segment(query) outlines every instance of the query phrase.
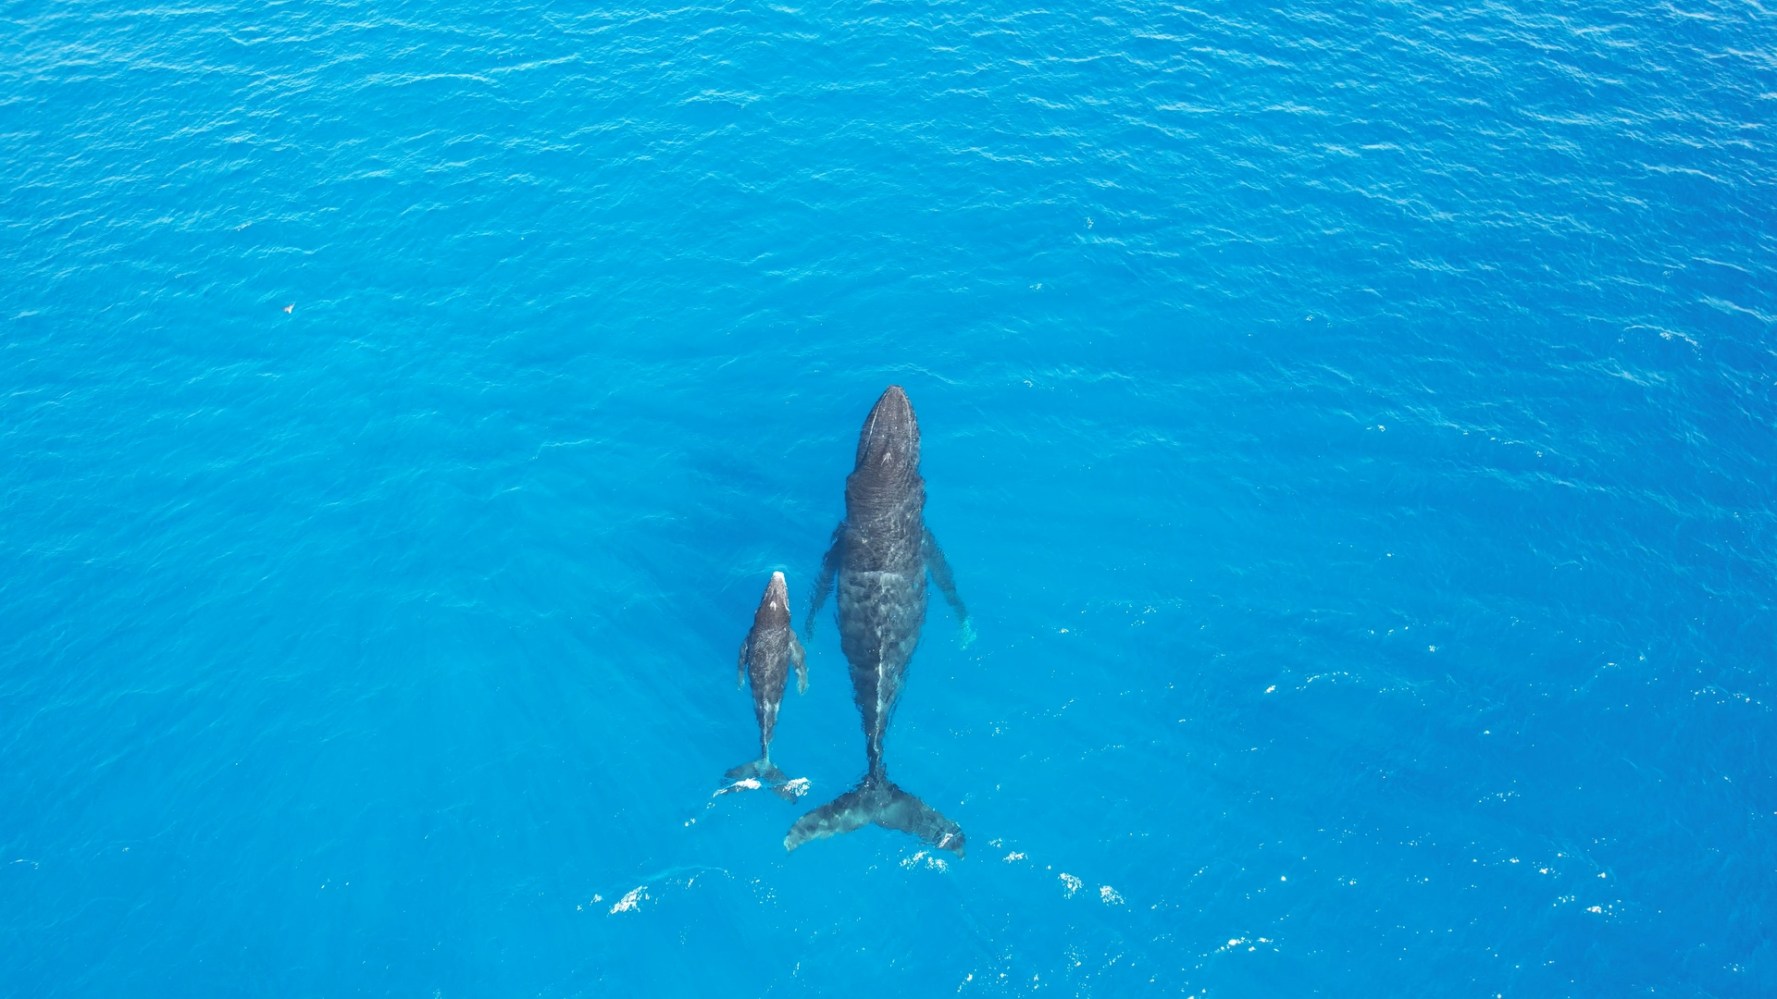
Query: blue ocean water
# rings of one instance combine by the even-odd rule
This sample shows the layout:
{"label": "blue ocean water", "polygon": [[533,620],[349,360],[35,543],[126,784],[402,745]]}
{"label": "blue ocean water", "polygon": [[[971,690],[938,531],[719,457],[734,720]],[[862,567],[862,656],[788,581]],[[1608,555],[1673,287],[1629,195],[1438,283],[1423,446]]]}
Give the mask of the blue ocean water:
{"label": "blue ocean water", "polygon": [[[75,0],[0,9],[0,993],[16,996],[818,994],[891,985],[914,994],[1768,995],[1777,990],[1777,739],[1773,739],[1777,416],[1777,16],[1760,3],[1094,4],[1056,10],[1013,3],[604,5],[339,2],[144,6]],[[802,808],[763,794],[711,796],[757,738],[733,661],[766,577],[782,568],[800,614],[833,525],[861,418],[888,383],[906,386],[923,425],[927,511],[975,617],[972,645],[935,602],[887,746],[896,779],[965,826],[964,860],[874,828],[784,853],[788,824],[859,777],[863,747],[831,618],[808,639],[812,690],[785,703],[773,756],[814,786]]]}

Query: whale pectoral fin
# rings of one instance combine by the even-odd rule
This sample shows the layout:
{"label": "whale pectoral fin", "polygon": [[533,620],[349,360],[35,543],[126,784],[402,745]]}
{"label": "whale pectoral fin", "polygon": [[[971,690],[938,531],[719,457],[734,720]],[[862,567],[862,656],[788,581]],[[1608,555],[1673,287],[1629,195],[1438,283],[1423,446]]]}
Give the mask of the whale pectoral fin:
{"label": "whale pectoral fin", "polygon": [[830,547],[824,555],[821,569],[815,582],[809,608],[804,622],[803,633],[812,636],[817,613],[830,593],[840,563],[845,525],[842,521],[833,532]]}
{"label": "whale pectoral fin", "polygon": [[808,685],[808,676],[805,650],[792,632],[790,638],[790,651],[793,665],[797,675],[797,689],[799,694],[807,693]]}
{"label": "whale pectoral fin", "polygon": [[975,633],[966,608],[957,591],[954,576],[940,545],[929,529],[925,533],[923,549],[926,563],[929,573],[955,614],[963,630],[962,643],[965,647],[973,641]]}
{"label": "whale pectoral fin", "polygon": [[750,634],[748,639],[744,640],[740,648],[737,669],[737,689],[744,689],[746,681],[747,662],[751,643]]}

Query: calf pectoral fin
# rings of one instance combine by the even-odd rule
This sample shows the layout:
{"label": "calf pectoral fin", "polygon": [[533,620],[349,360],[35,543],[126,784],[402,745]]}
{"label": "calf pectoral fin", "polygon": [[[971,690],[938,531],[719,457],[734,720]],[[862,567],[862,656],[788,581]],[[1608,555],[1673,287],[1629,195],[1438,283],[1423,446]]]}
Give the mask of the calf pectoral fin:
{"label": "calf pectoral fin", "polygon": [[793,632],[790,636],[790,651],[793,666],[796,672],[798,681],[797,688],[799,694],[807,693],[808,685],[808,675],[805,651]]}

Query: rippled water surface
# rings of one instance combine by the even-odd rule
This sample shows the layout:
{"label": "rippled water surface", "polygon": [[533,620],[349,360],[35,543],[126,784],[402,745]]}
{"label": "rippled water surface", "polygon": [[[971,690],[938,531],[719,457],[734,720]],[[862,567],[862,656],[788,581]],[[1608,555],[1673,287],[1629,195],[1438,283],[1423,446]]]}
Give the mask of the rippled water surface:
{"label": "rippled water surface", "polygon": [[[990,993],[1245,995],[1768,995],[1777,990],[1777,689],[1777,472],[1777,15],[1757,3],[1008,4],[696,5],[290,3],[140,7],[74,0],[0,9],[0,994],[479,995]],[[834,524],[860,421],[887,384],[905,385],[923,425],[928,521],[945,546],[979,638],[934,605],[887,744],[896,780],[964,825],[964,860],[876,828],[784,853],[788,824],[859,777],[863,746],[831,615],[808,638],[811,691],[784,704],[773,757],[813,787],[801,807],[761,793],[711,796],[757,738],[733,658],[770,571],[785,570],[799,617]]]}

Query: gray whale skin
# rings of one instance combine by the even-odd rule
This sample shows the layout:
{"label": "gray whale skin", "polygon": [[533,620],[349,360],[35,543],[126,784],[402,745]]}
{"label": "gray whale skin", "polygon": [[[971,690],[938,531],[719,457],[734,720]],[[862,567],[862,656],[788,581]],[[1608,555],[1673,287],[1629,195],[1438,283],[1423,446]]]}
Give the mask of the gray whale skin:
{"label": "gray whale skin", "polygon": [[783,790],[788,778],[770,761],[770,744],[786,686],[789,669],[793,666],[798,676],[798,692],[806,692],[808,683],[804,650],[791,627],[786,582],[782,572],[773,572],[755,614],[753,623],[739,651],[737,687],[750,682],[760,740],[760,756],[758,760],[733,767],[724,774],[729,779],[758,779],[792,801],[797,799],[794,792]]}
{"label": "gray whale skin", "polygon": [[826,553],[804,628],[805,636],[836,580],[838,626],[865,738],[867,772],[859,786],[797,820],[785,838],[785,848],[792,851],[806,842],[874,824],[906,832],[933,846],[963,855],[966,840],[960,826],[889,780],[883,758],[884,736],[920,634],[926,610],[928,571],[967,630],[967,612],[957,595],[952,575],[941,549],[923,522],[924,484],[919,472],[919,430],[910,402],[900,386],[890,386],[875,403],[860,433],[853,470],[845,483],[846,513]]}

